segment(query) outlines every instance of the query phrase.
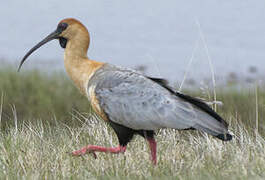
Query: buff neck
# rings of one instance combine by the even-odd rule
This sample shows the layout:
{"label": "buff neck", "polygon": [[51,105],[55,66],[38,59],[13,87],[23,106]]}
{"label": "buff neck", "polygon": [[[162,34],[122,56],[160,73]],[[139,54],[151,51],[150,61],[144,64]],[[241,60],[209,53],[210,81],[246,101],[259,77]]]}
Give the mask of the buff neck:
{"label": "buff neck", "polygon": [[99,62],[91,60],[87,57],[87,53],[88,45],[89,41],[84,38],[76,38],[78,39],[73,39],[68,41],[65,49],[64,56],[64,62],[66,70],[66,71],[75,84],[81,92],[83,94],[87,96],[88,96],[87,90],[87,86],[90,79],[92,77],[96,70],[100,68],[104,63]]}

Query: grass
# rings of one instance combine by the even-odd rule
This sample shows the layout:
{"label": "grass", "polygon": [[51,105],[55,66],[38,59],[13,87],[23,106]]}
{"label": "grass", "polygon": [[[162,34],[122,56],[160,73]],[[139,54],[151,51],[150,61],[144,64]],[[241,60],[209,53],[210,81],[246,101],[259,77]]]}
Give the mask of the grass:
{"label": "grass", "polygon": [[[94,144],[108,146],[114,146],[118,144],[117,138],[107,124],[94,115],[85,97],[81,96],[70,80],[62,74],[46,74],[35,71],[25,71],[18,74],[12,68],[0,69],[0,93],[2,93],[0,108],[1,125],[0,140],[0,179],[135,179],[261,179],[265,179],[265,146],[264,133],[265,123],[263,118],[265,114],[264,106],[265,98],[265,92],[260,87],[257,92],[250,90],[236,90],[232,88],[220,89],[216,92],[218,100],[222,101],[224,105],[218,108],[218,112],[229,122],[231,131],[235,134],[235,138],[230,142],[224,143],[205,134],[194,131],[179,131],[168,129],[164,129],[157,132],[158,150],[158,166],[154,167],[149,161],[149,149],[143,138],[136,136],[129,145],[125,154],[116,155],[99,153],[96,160],[89,154],[82,157],[73,157],[68,153],[88,144]],[[189,94],[202,97],[208,100],[213,100],[212,93],[205,92],[190,92]],[[256,133],[257,111],[258,113],[258,133]]]}
{"label": "grass", "polygon": [[2,94],[3,108],[1,128],[4,129],[6,125],[12,123],[12,118],[13,114],[12,107],[15,106],[18,117],[18,123],[24,122],[24,120],[33,122],[41,119],[45,119],[47,123],[55,124],[57,119],[69,125],[68,123],[74,110],[77,109],[82,112],[86,112],[90,113],[91,109],[87,100],[81,95],[68,78],[61,73],[47,74],[38,72],[34,70],[26,72],[15,72],[17,71],[9,67],[0,69],[0,93]]}
{"label": "grass", "polygon": [[265,143],[263,137],[250,135],[243,125],[237,124],[232,124],[232,130],[235,135],[235,139],[227,144],[205,135],[199,135],[199,133],[181,132],[170,130],[162,130],[157,134],[158,148],[158,166],[154,167],[150,162],[149,157],[149,150],[146,144],[142,138],[137,137],[129,144],[128,149],[124,154],[117,155],[109,154],[98,154],[98,159],[94,159],[90,154],[82,157],[72,157],[67,153],[72,151],[88,144],[96,144],[110,146],[117,145],[117,140],[112,131],[108,126],[92,116],[87,118],[81,127],[73,128],[60,123],[54,126],[47,126],[41,121],[34,125],[29,123],[25,123],[19,126],[10,128],[8,133],[1,133],[0,138],[1,138],[0,145],[1,149],[0,154],[0,177],[14,179],[22,178],[29,179],[86,179],[90,178],[109,179],[152,179],[152,177],[168,179],[170,178],[185,179],[222,179],[227,178],[232,179],[265,178]]}

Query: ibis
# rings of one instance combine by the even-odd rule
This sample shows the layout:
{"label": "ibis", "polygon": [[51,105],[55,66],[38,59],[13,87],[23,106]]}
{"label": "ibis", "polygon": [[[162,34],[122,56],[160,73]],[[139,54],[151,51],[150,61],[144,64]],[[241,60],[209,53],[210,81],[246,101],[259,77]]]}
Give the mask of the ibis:
{"label": "ibis", "polygon": [[87,153],[91,153],[96,157],[95,152],[122,153],[126,151],[126,146],[132,139],[134,135],[139,135],[146,139],[149,145],[151,153],[151,160],[153,164],[157,164],[155,133],[156,130],[164,128],[171,128],[179,130],[198,130],[209,134],[223,141],[228,141],[232,139],[232,135],[228,131],[228,125],[224,119],[205,103],[198,99],[173,90],[164,79],[149,77],[131,69],[117,66],[107,63],[99,62],[88,58],[87,53],[90,42],[90,36],[88,30],[82,23],[75,19],[71,18],[61,20],[55,30],[31,49],[28,52],[23,58],[19,66],[19,70],[25,61],[33,52],[46,43],[52,40],[59,40],[60,47],[64,48],[64,62],[66,71],[76,86],[88,99],[94,111],[107,123],[112,127],[118,138],[119,144],[117,147],[105,147],[93,145],[88,145],[79,150],[73,151],[72,155],[79,156]]}

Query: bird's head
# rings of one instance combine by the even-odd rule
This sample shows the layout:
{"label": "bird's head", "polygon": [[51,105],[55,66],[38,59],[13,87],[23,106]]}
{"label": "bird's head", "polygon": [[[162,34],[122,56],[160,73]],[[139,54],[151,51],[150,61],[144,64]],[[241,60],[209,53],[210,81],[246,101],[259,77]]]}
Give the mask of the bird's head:
{"label": "bird's head", "polygon": [[56,30],[51,33],[45,38],[32,48],[31,48],[21,61],[21,62],[18,69],[18,72],[25,61],[32,53],[43,45],[50,41],[55,39],[59,40],[59,43],[62,48],[66,48],[70,41],[80,42],[79,43],[81,47],[79,48],[84,51],[87,51],[89,44],[89,34],[86,28],[82,23],[75,19],[71,18],[67,18],[59,22],[57,26]]}

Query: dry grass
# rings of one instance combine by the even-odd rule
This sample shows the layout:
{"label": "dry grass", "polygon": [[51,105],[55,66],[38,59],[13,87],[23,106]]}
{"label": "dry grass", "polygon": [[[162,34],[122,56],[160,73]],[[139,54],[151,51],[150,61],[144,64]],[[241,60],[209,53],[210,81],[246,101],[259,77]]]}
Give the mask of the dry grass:
{"label": "dry grass", "polygon": [[232,141],[225,143],[201,133],[185,131],[181,132],[173,130],[162,130],[157,134],[158,148],[158,166],[154,167],[149,160],[149,149],[143,138],[137,137],[130,143],[126,152],[118,155],[98,153],[98,159],[95,159],[89,154],[82,157],[73,157],[68,153],[72,151],[88,144],[94,144],[110,146],[114,146],[118,143],[116,137],[111,129],[100,120],[93,116],[85,118],[79,114],[73,118],[77,121],[81,120],[84,122],[81,127],[70,127],[62,123],[59,123],[53,127],[45,125],[39,120],[37,124],[25,123],[17,127],[10,128],[8,133],[0,133],[0,178],[17,179],[87,179],[91,178],[108,179],[158,179],[162,177],[166,179],[222,179],[226,178],[233,179],[247,179],[252,178],[261,179],[265,178],[265,143],[264,138],[258,135],[250,135],[243,125],[234,121],[231,130],[236,135]]}
{"label": "dry grass", "polygon": [[[255,91],[236,91],[232,89],[217,90],[217,98],[223,102],[224,106],[218,108],[218,112],[229,122],[231,131],[235,134],[235,138],[229,142],[225,143],[196,131],[177,131],[168,129],[157,132],[158,150],[158,166],[154,167],[149,160],[149,149],[143,138],[136,136],[129,145],[125,154],[116,155],[110,154],[98,154],[98,159],[94,159],[90,154],[80,157],[73,157],[68,153],[89,144],[112,146],[118,145],[118,141],[111,128],[93,115],[86,99],[80,95],[68,79],[61,75],[46,75],[33,71],[24,72],[19,75],[14,71],[7,68],[0,70],[0,91],[1,95],[0,104],[0,179],[226,179],[265,179],[265,122],[263,118],[265,114],[265,91],[260,88]],[[214,100],[211,91],[205,95],[196,91],[195,96],[203,97],[208,101]]]}

